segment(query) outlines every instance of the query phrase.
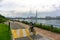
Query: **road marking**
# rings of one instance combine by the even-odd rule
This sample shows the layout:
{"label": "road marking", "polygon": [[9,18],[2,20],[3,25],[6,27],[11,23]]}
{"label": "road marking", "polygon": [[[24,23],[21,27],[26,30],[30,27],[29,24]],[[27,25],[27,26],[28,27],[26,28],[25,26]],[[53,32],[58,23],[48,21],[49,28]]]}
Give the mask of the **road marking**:
{"label": "road marking", "polygon": [[24,30],[20,29],[20,37],[23,37],[23,31]]}
{"label": "road marking", "polygon": [[16,30],[12,30],[12,32],[14,35],[13,34],[14,38],[18,38],[18,36]]}
{"label": "road marking", "polygon": [[16,32],[17,32],[17,36],[20,37],[20,33],[19,30],[20,32],[19,28]]}
{"label": "road marking", "polygon": [[30,31],[29,33],[28,29],[24,30],[26,31],[27,36],[30,36]]}
{"label": "road marking", "polygon": [[34,40],[30,37],[30,33],[28,29],[26,29],[26,33],[29,39],[32,40]]}
{"label": "road marking", "polygon": [[18,29],[16,30],[12,30],[13,38],[18,38],[30,36],[30,33],[28,29]]}
{"label": "road marking", "polygon": [[23,32],[24,36],[25,38],[26,36],[27,35],[25,30],[27,29],[23,29],[24,34]]}

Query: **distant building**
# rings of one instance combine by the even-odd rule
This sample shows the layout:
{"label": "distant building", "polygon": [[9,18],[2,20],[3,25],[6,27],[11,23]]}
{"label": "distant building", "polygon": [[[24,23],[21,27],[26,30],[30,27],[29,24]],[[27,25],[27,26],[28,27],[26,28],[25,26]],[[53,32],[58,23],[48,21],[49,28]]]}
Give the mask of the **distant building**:
{"label": "distant building", "polygon": [[48,16],[44,17],[47,19],[51,19],[53,17]]}
{"label": "distant building", "polygon": [[46,16],[45,19],[57,19],[54,17]]}
{"label": "distant building", "polygon": [[37,18],[33,16],[32,16],[29,18]]}
{"label": "distant building", "polygon": [[60,16],[56,16],[56,19],[60,19]]}

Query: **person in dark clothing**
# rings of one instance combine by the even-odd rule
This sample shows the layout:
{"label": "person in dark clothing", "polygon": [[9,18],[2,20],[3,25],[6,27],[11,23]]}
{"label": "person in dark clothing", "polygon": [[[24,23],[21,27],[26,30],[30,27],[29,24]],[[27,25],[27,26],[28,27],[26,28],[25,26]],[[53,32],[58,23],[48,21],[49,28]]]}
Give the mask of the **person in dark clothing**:
{"label": "person in dark clothing", "polygon": [[30,28],[32,33],[34,31],[34,27],[32,26]]}
{"label": "person in dark clothing", "polygon": [[30,22],[30,30],[34,35],[35,32],[34,27],[32,22]]}

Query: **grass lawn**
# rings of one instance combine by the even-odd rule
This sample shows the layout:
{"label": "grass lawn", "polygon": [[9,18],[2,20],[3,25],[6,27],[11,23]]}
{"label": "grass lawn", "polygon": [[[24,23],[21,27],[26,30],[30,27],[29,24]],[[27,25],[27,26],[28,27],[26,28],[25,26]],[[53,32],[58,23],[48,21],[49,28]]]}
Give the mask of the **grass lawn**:
{"label": "grass lawn", "polygon": [[0,23],[0,40],[11,40],[11,34],[9,26],[5,24]]}

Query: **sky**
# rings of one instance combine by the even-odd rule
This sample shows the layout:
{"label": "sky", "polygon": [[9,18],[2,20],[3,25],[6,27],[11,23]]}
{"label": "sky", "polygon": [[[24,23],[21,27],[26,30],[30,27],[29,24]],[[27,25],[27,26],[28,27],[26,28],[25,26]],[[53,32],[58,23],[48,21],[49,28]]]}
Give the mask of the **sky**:
{"label": "sky", "polygon": [[7,17],[24,17],[35,16],[36,10],[38,14],[38,17],[53,16],[53,17],[56,16],[60,16],[60,0],[0,0],[0,14]]}

